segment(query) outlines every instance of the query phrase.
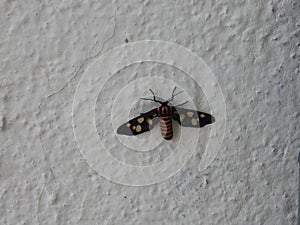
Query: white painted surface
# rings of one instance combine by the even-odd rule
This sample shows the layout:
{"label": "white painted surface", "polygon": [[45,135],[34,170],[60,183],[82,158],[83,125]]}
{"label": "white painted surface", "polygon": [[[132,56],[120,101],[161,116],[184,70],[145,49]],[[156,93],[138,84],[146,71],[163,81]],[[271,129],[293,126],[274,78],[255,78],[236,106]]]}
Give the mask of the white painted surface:
{"label": "white painted surface", "polygon": [[[300,143],[299,114],[299,2],[295,1],[205,1],[201,2],[191,1],[133,1],[129,4],[119,1],[97,3],[74,1],[29,2],[15,1],[1,1],[0,28],[1,79],[0,106],[1,125],[0,134],[0,224],[194,224],[296,224],[298,164],[296,159]],[[76,87],[87,68],[103,53],[125,43],[126,38],[130,43],[142,40],[160,40],[172,42],[189,49],[201,57],[213,71],[225,97],[227,116],[227,127],[221,151],[207,170],[198,172],[201,154],[196,154],[180,172],[163,183],[142,187],[131,187],[113,183],[98,175],[88,164],[81,155],[74,137],[72,123],[72,106]],[[140,65],[136,64],[118,72],[127,75],[133,80],[149,73],[166,72],[180,74],[180,72],[162,65]],[[200,89],[192,97],[193,103],[202,104],[199,109],[209,109]],[[109,85],[102,94],[104,104],[111,104]],[[100,110],[101,116],[106,115],[110,120],[110,112]],[[130,116],[134,116],[138,109],[138,104],[137,109],[133,109]],[[119,81],[112,77],[111,85]],[[97,125],[101,127],[101,120]]]}

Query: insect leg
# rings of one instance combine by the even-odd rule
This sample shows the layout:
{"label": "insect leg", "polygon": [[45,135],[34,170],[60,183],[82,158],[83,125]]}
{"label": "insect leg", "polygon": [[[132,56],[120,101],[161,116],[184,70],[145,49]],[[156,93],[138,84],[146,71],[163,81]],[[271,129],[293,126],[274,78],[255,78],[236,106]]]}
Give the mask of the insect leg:
{"label": "insect leg", "polygon": [[175,86],[172,92],[172,96],[167,100],[169,102],[174,100],[174,97],[184,92],[183,91],[183,90],[178,92],[178,93],[175,94],[175,91],[177,87]]}
{"label": "insect leg", "polygon": [[153,99],[145,98],[141,98],[140,99],[144,100],[155,101]]}
{"label": "insect leg", "polygon": [[181,106],[189,102],[188,100],[184,102],[173,107],[176,107]]}
{"label": "insect leg", "polygon": [[162,105],[163,102],[156,99],[156,97],[152,89],[149,89],[149,90],[152,94],[153,95],[153,99],[145,98],[140,98],[140,99],[153,101],[156,102],[161,103]]}

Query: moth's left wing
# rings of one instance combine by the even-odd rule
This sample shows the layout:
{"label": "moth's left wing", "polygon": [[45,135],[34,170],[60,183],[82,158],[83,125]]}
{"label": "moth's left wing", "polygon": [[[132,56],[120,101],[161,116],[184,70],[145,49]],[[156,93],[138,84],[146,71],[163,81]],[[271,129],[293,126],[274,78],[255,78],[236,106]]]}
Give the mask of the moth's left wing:
{"label": "moth's left wing", "polygon": [[176,110],[173,106],[172,117],[172,118],[178,122],[181,126],[186,127],[202,127],[206,125],[211,124],[214,122],[215,122],[215,118],[211,115],[207,113],[193,110],[181,108],[176,107]]}
{"label": "moth's left wing", "polygon": [[158,114],[156,107],[155,109],[149,111],[145,113],[142,113],[138,116],[130,120],[119,127],[117,131],[118,134],[131,136],[140,134],[148,131],[153,128],[153,127],[159,120],[159,118],[157,118]]}

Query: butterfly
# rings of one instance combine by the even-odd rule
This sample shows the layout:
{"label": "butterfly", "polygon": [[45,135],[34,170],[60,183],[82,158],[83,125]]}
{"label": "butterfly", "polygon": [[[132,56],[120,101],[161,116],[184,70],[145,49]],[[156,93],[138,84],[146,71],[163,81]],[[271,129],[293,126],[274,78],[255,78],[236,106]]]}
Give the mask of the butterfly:
{"label": "butterfly", "polygon": [[127,135],[129,136],[138,135],[151,130],[159,121],[160,127],[162,137],[166,140],[171,140],[173,137],[173,132],[172,119],[179,123],[183,127],[190,127],[199,128],[215,122],[215,118],[211,115],[207,113],[179,107],[187,103],[188,101],[185,102],[176,106],[170,105],[170,102],[175,99],[173,98],[184,91],[179,92],[175,95],[176,86],[173,90],[172,95],[168,100],[164,101],[157,100],[157,99],[153,91],[149,89],[153,96],[153,99],[145,98],[140,98],[144,100],[149,100],[155,102],[160,103],[160,106],[149,111],[144,113],[142,113],[138,116],[121,125],[117,130],[117,133],[121,135]]}

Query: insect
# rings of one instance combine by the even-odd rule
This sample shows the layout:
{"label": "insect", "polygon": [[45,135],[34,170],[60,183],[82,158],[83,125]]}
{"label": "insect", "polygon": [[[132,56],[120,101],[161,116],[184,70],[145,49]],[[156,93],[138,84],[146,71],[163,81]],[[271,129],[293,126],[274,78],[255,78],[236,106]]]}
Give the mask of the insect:
{"label": "insect", "polygon": [[181,126],[186,127],[192,127],[197,128],[202,127],[206,125],[211,124],[216,120],[212,115],[203,112],[177,107],[183,105],[187,103],[188,101],[175,106],[168,104],[175,99],[173,98],[184,91],[179,92],[175,95],[176,86],[173,90],[172,95],[168,100],[164,101],[157,100],[157,99],[153,91],[149,89],[153,96],[153,99],[145,98],[141,98],[141,99],[155,102],[160,103],[160,106],[145,113],[142,113],[138,116],[130,120],[119,127],[117,131],[118,134],[132,136],[141,134],[150,130],[159,122],[160,126],[161,134],[165,140],[171,140],[173,136],[173,131],[172,120],[177,121]]}

